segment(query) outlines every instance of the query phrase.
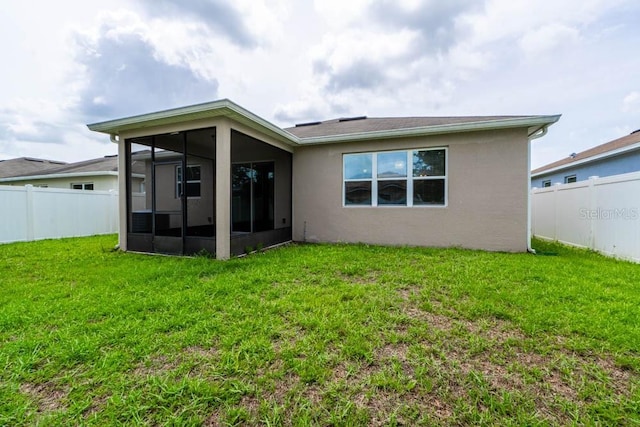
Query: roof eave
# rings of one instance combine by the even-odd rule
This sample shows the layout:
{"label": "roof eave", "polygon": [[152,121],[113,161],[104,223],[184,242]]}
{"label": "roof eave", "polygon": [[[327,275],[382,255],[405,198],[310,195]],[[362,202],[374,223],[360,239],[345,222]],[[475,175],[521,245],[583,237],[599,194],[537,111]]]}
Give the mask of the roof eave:
{"label": "roof eave", "polygon": [[119,135],[125,131],[178,123],[200,119],[220,117],[227,117],[275,138],[281,142],[294,146],[299,143],[299,139],[295,136],[227,99],[151,113],[91,124],[86,125],[90,130],[112,135]]}
{"label": "roof eave", "polygon": [[383,139],[444,134],[513,128],[521,128],[526,127],[530,134],[544,127],[547,127],[558,121],[561,115],[553,115],[549,116],[535,116],[503,119],[478,122],[460,123],[431,126],[379,131],[312,137],[300,138],[301,145],[312,145],[367,140]]}
{"label": "roof eave", "polygon": [[12,177],[0,178],[0,182],[12,182],[34,180],[52,179],[73,178],[83,177],[98,176],[118,176],[118,171],[97,171],[95,172],[84,172],[66,173],[52,174],[30,175],[16,176]]}
{"label": "roof eave", "polygon": [[428,135],[523,127],[527,127],[530,134],[559,121],[560,115],[544,116],[532,116],[473,122],[390,130],[301,138],[294,135],[247,110],[227,99],[135,116],[87,125],[90,130],[113,135],[119,135],[124,131],[178,123],[205,118],[213,118],[223,116],[239,122],[253,129],[267,134],[282,142],[286,143],[292,146],[334,143],[354,141]]}
{"label": "roof eave", "polygon": [[555,167],[536,172],[532,172],[531,177],[533,178],[546,175],[574,167],[616,156],[631,151],[640,149],[640,142],[637,143],[606,152],[602,153],[572,162],[563,164]]}

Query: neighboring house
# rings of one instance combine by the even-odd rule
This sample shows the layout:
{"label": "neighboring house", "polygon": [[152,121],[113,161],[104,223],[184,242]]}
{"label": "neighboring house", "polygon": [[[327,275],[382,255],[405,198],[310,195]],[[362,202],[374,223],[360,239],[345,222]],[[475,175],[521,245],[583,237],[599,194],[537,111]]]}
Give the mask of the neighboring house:
{"label": "neighboring house", "polygon": [[[6,185],[23,186],[29,184],[38,187],[58,188],[84,190],[99,190],[106,191],[118,189],[118,163],[116,155],[72,163],[67,163],[25,158],[6,160],[0,164],[0,170],[6,175],[0,178],[0,185]],[[143,174],[134,174],[133,185],[138,187],[136,191],[145,191],[140,187],[143,180]],[[9,163],[11,168],[4,169],[3,163]],[[27,165],[32,166],[21,168],[21,166]],[[43,167],[38,169],[38,165]]]}
{"label": "neighboring house", "polygon": [[[191,254],[206,250],[222,260],[252,247],[268,246],[293,240],[315,242],[361,242],[386,245],[449,246],[505,251],[526,251],[529,246],[529,168],[530,140],[543,135],[560,116],[423,117],[375,118],[357,117],[301,124],[284,130],[230,101],[223,100],[87,125],[91,130],[107,134],[119,146],[120,194],[120,246],[123,250],[177,254]],[[139,193],[133,184],[137,167],[144,163],[145,193]]]}
{"label": "neighboring house", "polygon": [[538,188],[548,187],[557,184],[569,183],[586,180],[593,176],[602,177],[640,171],[640,129],[626,136],[614,140],[579,153],[573,153],[568,157],[533,170],[531,174],[531,187]]}

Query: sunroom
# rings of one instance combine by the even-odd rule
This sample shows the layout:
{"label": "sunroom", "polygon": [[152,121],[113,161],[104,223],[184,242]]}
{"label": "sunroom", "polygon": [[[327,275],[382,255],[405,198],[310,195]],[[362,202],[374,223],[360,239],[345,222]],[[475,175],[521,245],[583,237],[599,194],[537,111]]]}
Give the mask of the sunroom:
{"label": "sunroom", "polygon": [[[120,248],[130,251],[178,255],[208,253],[222,259],[258,248],[271,246],[292,240],[292,143],[285,132],[267,123],[261,123],[248,112],[226,100],[196,106],[90,125],[90,129],[108,133],[119,146],[120,192]],[[140,183],[140,171],[144,171],[143,179]]]}

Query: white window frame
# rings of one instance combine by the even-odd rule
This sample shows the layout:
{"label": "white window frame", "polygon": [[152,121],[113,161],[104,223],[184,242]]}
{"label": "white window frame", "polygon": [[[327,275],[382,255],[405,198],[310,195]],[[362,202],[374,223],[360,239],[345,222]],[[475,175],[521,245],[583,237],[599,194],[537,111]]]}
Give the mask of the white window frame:
{"label": "white window frame", "polygon": [[[571,174],[573,175],[568,175],[564,177],[564,183],[569,184],[567,183],[572,183],[577,182],[577,178],[576,174]],[[569,181],[572,179],[573,179],[573,181]]]}
{"label": "white window frame", "polygon": [[[71,189],[87,191],[93,191],[94,189],[94,183],[92,182],[74,182],[76,183],[71,183],[70,186]],[[73,188],[76,186],[80,186],[82,188]],[[91,188],[87,188],[87,186],[91,186]]]}
{"label": "white window frame", "polygon": [[[358,152],[348,153],[343,153],[342,160],[342,206],[346,208],[445,208],[448,206],[448,179],[449,167],[448,162],[449,158],[448,151],[448,147],[424,147],[422,148],[414,148],[399,150]],[[437,150],[444,150],[445,156],[445,176],[413,177],[413,151],[435,151]],[[444,180],[444,204],[427,204],[413,205],[413,198],[414,180]],[[406,177],[392,177],[378,178],[377,154],[382,153],[396,153],[401,152],[406,153]],[[378,205],[378,181],[399,181],[406,180],[406,205],[400,205],[386,204]],[[372,155],[372,171],[371,178],[359,179],[345,179],[345,157],[351,155]],[[371,204],[366,205],[362,204],[346,204],[345,196],[346,182],[371,182]]]}
{"label": "white window frame", "polygon": [[546,188],[551,187],[551,180],[543,180],[542,183],[542,188]]}
{"label": "white window frame", "polygon": [[[199,164],[187,164],[186,169],[196,167],[200,169],[200,180],[187,180],[186,183],[188,187],[188,184],[198,183],[200,186],[200,194],[202,194],[202,166]],[[177,164],[176,169],[176,181],[175,194],[176,198],[180,198],[181,172],[182,166]],[[201,197],[201,196],[188,196],[187,199],[197,199]]]}

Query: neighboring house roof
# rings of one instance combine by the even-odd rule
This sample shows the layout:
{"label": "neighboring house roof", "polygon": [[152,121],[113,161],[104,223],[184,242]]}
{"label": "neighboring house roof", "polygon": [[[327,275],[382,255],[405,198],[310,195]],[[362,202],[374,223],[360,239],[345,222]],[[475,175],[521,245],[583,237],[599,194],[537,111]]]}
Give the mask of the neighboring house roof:
{"label": "neighboring house roof", "polygon": [[30,175],[36,173],[41,173],[48,170],[57,168],[67,163],[51,160],[26,157],[17,158],[4,160],[0,160],[0,178],[9,177],[19,175]]}
{"label": "neighboring house roof", "polygon": [[421,117],[399,118],[365,118],[337,119],[283,129],[265,120],[227,99],[217,101],[92,124],[87,125],[90,130],[109,134],[114,136],[130,130],[156,126],[167,125],[206,118],[227,117],[270,136],[291,146],[399,137],[509,128],[527,127],[532,137],[560,119],[560,115],[542,116],[497,116],[475,117]]}
{"label": "neighboring house roof", "polygon": [[[118,168],[117,156],[113,155],[114,156],[107,156],[100,158],[92,159],[68,164],[41,172],[37,175],[52,175],[87,172],[104,172],[108,171],[117,172]],[[22,176],[31,174],[19,174]]]}
{"label": "neighboring house roof", "polygon": [[608,142],[578,153],[574,153],[568,157],[548,164],[531,171],[532,177],[546,174],[602,159],[637,149],[640,149],[640,129],[628,135]]}
{"label": "neighboring house roof", "polygon": [[[5,182],[46,179],[60,178],[83,177],[101,175],[106,175],[117,176],[118,166],[118,159],[116,155],[112,155],[94,159],[72,163],[65,164],[60,162],[55,167],[30,173],[28,172],[19,173],[11,176],[1,177],[0,182]],[[134,172],[139,173],[143,173],[143,165],[135,168]]]}

